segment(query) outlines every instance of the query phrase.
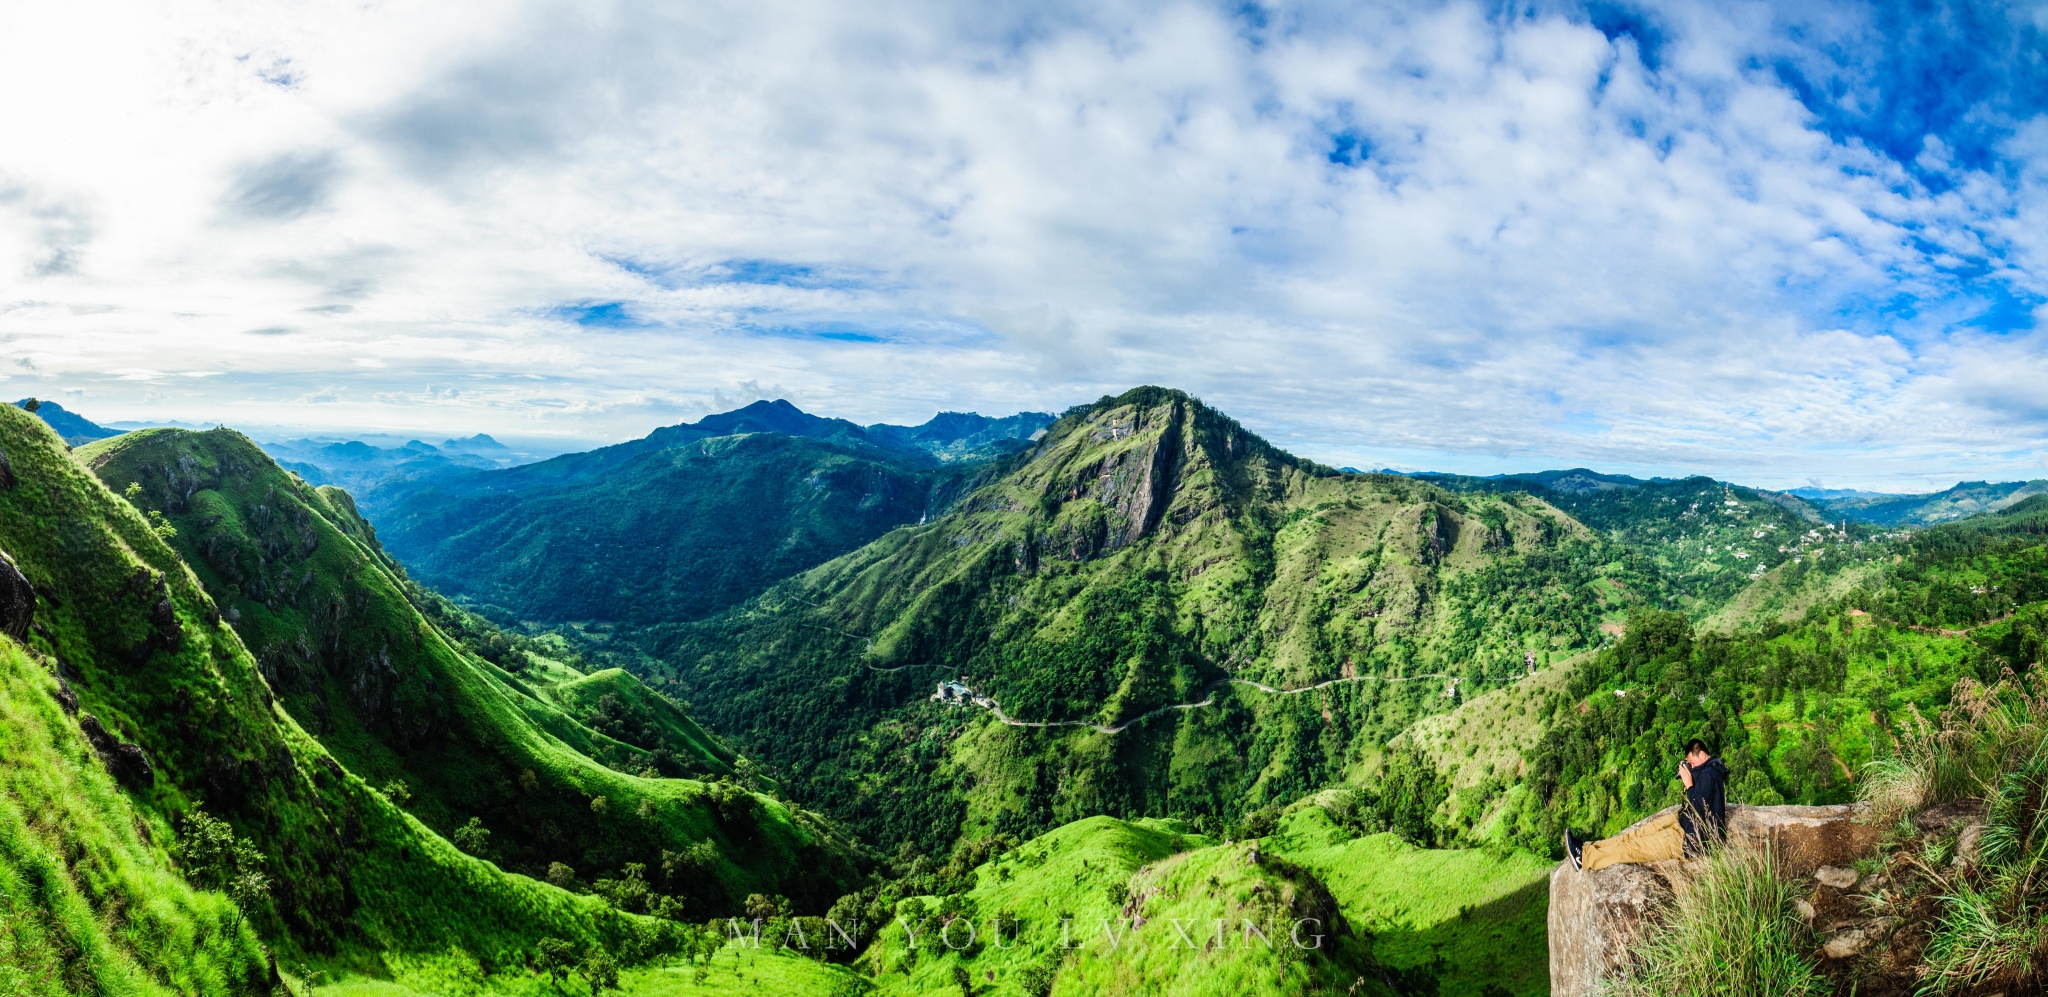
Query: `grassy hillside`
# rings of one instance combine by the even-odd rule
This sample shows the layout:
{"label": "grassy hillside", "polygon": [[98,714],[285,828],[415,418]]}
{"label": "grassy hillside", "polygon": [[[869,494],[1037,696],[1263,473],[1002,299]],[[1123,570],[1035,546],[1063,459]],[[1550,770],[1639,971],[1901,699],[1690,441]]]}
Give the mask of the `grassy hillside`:
{"label": "grassy hillside", "polygon": [[[1174,813],[1214,830],[1251,808],[1292,800],[1345,777],[1363,756],[1418,718],[1456,706],[1450,679],[1467,695],[1524,674],[1524,659],[1597,645],[1602,623],[1620,619],[1660,585],[1650,565],[1529,495],[1459,495],[1410,478],[1344,475],[1286,455],[1185,394],[1144,388],[1067,413],[1014,468],[968,495],[947,518],[894,531],[707,622],[645,629],[642,644],[663,661],[655,683],[695,701],[709,723],[785,776],[796,797],[852,822],[876,843],[942,853],[957,832],[1032,834],[1090,814]],[[939,679],[963,680],[1016,720],[1057,726],[1019,727],[996,722],[988,709],[929,702]]]}
{"label": "grassy hillside", "polygon": [[224,896],[192,888],[175,871],[169,828],[159,820],[154,826],[112,779],[59,701],[60,682],[18,642],[0,638],[0,856],[0,991],[12,995],[68,994],[97,988],[111,993],[263,993],[270,978],[267,955],[256,934]]}
{"label": "grassy hillside", "polygon": [[[971,985],[976,991],[1034,996],[1102,993],[1199,995],[1336,994],[1373,972],[1369,940],[1350,931],[1329,892],[1307,870],[1242,843],[1225,847],[1165,820],[1125,822],[1099,816],[1057,828],[978,868],[974,889],[948,897],[912,897],[898,905],[898,919],[860,959],[881,994],[955,996]],[[977,926],[974,944],[968,941],[968,926]]]}
{"label": "grassy hillside", "polygon": [[[47,968],[63,990],[119,989],[125,974],[146,992],[151,984],[203,992],[267,990],[268,969],[243,928],[221,929],[229,901],[189,889],[209,866],[188,849],[201,811],[223,820],[259,854],[237,869],[262,873],[271,886],[243,898],[244,924],[266,939],[286,964],[369,951],[465,951],[498,967],[514,966],[545,936],[632,954],[663,945],[660,925],[609,910],[602,902],[509,874],[452,846],[350,772],[291,719],[204,588],[163,538],[167,530],[92,478],[42,422],[10,406],[0,409],[0,445],[10,473],[0,477],[0,545],[34,587],[34,620],[21,647],[0,650],[0,733],[10,746],[0,763],[11,792],[0,819],[12,954],[33,985],[48,988]],[[172,854],[187,885],[168,879]]]}
{"label": "grassy hillside", "polygon": [[679,777],[731,772],[734,755],[627,675],[551,680],[525,655],[507,655],[504,664],[536,673],[532,679],[492,664],[452,641],[407,598],[407,585],[342,490],[307,486],[277,467],[247,439],[231,431],[146,430],[82,448],[77,457],[156,521],[218,607],[218,619],[252,651],[267,688],[352,773],[374,784],[424,824],[511,869],[571,885],[618,877],[629,862],[657,871],[652,886],[701,916],[733,910],[751,893],[786,894],[810,908],[828,905],[856,878],[850,851],[818,821],[743,788]]}
{"label": "grassy hillside", "polygon": [[1554,862],[1525,851],[1420,848],[1387,831],[1360,836],[1343,827],[1321,806],[1306,806],[1289,813],[1262,843],[1271,851],[1310,870],[1333,893],[1350,925],[1371,935],[1374,959],[1405,992],[1425,992],[1434,987],[1446,995],[1479,995],[1492,985],[1519,997],[1538,997],[1549,992],[1547,921],[1548,879]]}

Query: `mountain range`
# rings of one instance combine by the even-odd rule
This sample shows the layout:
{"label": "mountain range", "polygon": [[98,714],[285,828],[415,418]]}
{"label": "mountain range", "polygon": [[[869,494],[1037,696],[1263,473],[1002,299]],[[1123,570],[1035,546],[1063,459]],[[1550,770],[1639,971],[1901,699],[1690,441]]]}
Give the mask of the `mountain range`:
{"label": "mountain range", "polygon": [[[1563,829],[1610,834],[1673,800],[1668,746],[1704,736],[1721,749],[1734,802],[1823,804],[1855,799],[1864,767],[1892,749],[1894,719],[1944,710],[1953,690],[2040,662],[2048,645],[2048,497],[2025,482],[1902,498],[1774,492],[1703,478],[1645,479],[1574,469],[1487,478],[1338,471],[1285,452],[1191,395],[1148,386],[1048,415],[942,414],[921,427],[861,426],[766,401],[590,452],[528,462],[484,437],[381,448],[344,440],[259,445],[233,430],[146,429],[68,446],[44,413],[0,412],[0,810],[0,974],[20,992],[534,994],[582,988],[650,994],[1429,994],[1547,993],[1545,891]],[[1247,923],[1180,954],[1173,924]],[[1276,943],[1312,922],[1317,948]]]}

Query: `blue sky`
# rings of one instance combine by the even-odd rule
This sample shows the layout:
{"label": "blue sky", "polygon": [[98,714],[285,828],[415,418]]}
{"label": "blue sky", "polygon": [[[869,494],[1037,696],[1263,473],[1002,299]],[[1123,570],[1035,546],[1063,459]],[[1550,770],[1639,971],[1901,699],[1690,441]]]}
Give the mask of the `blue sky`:
{"label": "blue sky", "polygon": [[131,5],[87,2],[0,11],[0,389],[55,398],[93,418],[609,441],[767,396],[860,421],[921,421],[939,409],[1055,409],[1144,382],[1193,390],[1286,447],[1337,464],[1484,471],[1560,466],[1892,489],[2048,475],[2048,118],[2048,6],[2012,4],[1463,4],[377,3]]}

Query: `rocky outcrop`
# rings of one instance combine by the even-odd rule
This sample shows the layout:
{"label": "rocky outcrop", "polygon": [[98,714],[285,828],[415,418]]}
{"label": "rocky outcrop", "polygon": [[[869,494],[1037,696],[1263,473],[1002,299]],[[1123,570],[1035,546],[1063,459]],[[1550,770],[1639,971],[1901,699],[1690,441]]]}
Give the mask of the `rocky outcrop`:
{"label": "rocky outcrop", "polygon": [[32,623],[37,598],[35,590],[9,555],[0,551],[0,631],[20,640],[26,637]]}
{"label": "rocky outcrop", "polygon": [[134,789],[142,790],[154,786],[154,771],[140,747],[123,741],[103,726],[96,716],[88,712],[80,717],[80,729],[107,769],[116,779]]}
{"label": "rocky outcrop", "polygon": [[[1552,874],[1548,920],[1551,990],[1553,997],[1576,997],[1591,994],[1622,966],[1663,903],[1670,898],[1681,864],[1675,861],[1641,865],[1620,865],[1593,872],[1581,872],[1564,862]],[[1781,877],[1806,880],[1825,867],[1843,868],[1874,850],[1881,829],[1857,820],[1865,808],[1862,804],[1820,807],[1788,806],[1757,807],[1732,805],[1728,808],[1730,845],[1753,849],[1768,848]]]}

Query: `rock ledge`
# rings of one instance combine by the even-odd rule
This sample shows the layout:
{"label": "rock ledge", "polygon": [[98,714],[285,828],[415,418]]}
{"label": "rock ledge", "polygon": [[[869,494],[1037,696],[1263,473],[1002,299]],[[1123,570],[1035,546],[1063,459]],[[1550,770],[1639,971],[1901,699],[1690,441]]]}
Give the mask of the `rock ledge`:
{"label": "rock ledge", "polygon": [[[1552,873],[1548,919],[1550,979],[1552,997],[1588,996],[1621,967],[1659,905],[1670,897],[1680,862],[1615,866],[1592,873],[1578,872],[1566,861]],[[1856,820],[1865,810],[1865,804],[1833,806],[1728,806],[1730,844],[1750,848],[1769,846],[1781,876],[1796,879],[1810,878],[1822,867],[1845,867],[1874,850],[1881,830]]]}

